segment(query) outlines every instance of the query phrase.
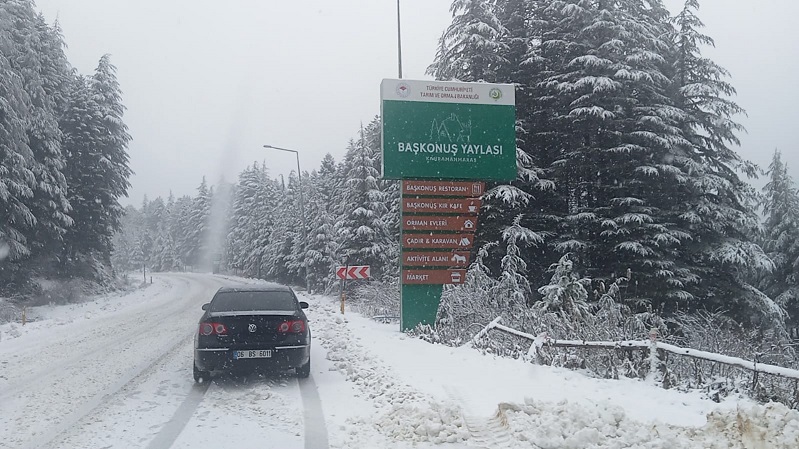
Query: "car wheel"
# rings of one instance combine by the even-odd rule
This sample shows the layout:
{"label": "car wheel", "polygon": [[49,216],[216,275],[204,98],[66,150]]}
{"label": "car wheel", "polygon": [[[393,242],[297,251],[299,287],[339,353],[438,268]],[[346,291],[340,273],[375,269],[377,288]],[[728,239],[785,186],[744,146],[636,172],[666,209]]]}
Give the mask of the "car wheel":
{"label": "car wheel", "polygon": [[206,382],[210,381],[211,377],[210,372],[206,371],[202,371],[197,368],[196,364],[194,364],[193,369],[193,375],[195,382],[199,383]]}
{"label": "car wheel", "polygon": [[311,368],[311,362],[310,357],[309,359],[306,363],[299,367],[295,368],[297,376],[301,378],[305,378],[309,377]]}

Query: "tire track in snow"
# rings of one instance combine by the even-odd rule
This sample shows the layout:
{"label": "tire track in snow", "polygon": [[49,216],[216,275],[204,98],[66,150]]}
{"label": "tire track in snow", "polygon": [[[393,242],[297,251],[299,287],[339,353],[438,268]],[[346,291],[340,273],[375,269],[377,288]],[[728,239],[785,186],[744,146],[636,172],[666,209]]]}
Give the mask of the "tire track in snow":
{"label": "tire track in snow", "polygon": [[307,379],[299,379],[299,386],[303,404],[304,414],[304,445],[306,449],[329,449],[328,434],[325,423],[325,419],[320,398],[318,393],[317,386],[313,379],[312,373]]}
{"label": "tire track in snow", "polygon": [[44,433],[26,443],[22,448],[35,448],[48,447],[60,437],[83,419],[91,415],[97,409],[110,401],[112,397],[134,387],[139,379],[145,376],[150,371],[156,369],[157,365],[182,348],[187,342],[193,338],[193,333],[183,338],[153,360],[148,360],[132,369],[109,388],[101,392],[83,404],[73,412],[66,416],[57,424]]}
{"label": "tire track in snow", "polygon": [[211,383],[209,382],[204,382],[201,384],[196,384],[185,399],[178,408],[172,417],[150,443],[146,449],[169,449],[177,439],[192,417],[202,401]]}
{"label": "tire track in snow", "polygon": [[508,448],[512,447],[512,437],[505,414],[506,404],[499,404],[496,413],[492,416],[487,418],[475,415],[455,388],[449,387],[445,387],[446,394],[453,403],[457,405],[463,417],[465,426],[471,436],[469,440],[469,447],[486,448]]}
{"label": "tire track in snow", "polygon": [[471,435],[469,442],[470,446],[485,448],[511,448],[512,438],[509,432],[507,424],[503,424],[499,411],[497,415],[487,418],[472,416],[464,414],[464,422]]}

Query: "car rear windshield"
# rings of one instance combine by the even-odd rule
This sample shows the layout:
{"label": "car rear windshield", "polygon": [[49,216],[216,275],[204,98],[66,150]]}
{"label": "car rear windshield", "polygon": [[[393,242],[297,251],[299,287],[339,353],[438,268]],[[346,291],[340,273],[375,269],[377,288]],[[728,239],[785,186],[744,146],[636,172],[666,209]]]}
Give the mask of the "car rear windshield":
{"label": "car rear windshield", "polygon": [[296,306],[294,297],[290,292],[282,291],[241,291],[239,292],[223,292],[217,293],[211,303],[210,308],[210,312],[251,311],[291,311],[296,310]]}

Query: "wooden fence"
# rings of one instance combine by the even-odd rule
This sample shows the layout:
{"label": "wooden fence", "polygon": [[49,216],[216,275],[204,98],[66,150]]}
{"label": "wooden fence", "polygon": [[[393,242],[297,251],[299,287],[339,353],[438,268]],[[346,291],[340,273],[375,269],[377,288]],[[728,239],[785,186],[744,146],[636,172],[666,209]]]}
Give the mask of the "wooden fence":
{"label": "wooden fence", "polygon": [[733,366],[752,371],[754,375],[753,381],[756,386],[758,373],[768,374],[799,381],[799,370],[746,360],[741,358],[728,356],[689,348],[685,348],[658,341],[655,335],[651,335],[649,340],[606,341],[562,340],[552,339],[544,334],[536,336],[500,324],[501,317],[497,317],[474,336],[471,342],[473,344],[488,334],[492,330],[497,330],[521,337],[533,341],[527,355],[539,362],[542,358],[540,352],[543,347],[556,347],[594,349],[609,349],[626,350],[639,349],[649,351],[650,366],[649,376],[654,377],[658,371],[665,371],[665,352],[677,355]]}

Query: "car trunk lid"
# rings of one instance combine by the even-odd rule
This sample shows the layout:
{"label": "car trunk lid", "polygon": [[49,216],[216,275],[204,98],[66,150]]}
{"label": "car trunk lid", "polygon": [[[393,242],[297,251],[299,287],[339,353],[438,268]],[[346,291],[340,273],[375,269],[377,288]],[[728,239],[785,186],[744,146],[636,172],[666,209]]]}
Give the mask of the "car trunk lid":
{"label": "car trunk lid", "polygon": [[293,340],[297,336],[278,332],[279,325],[287,320],[302,319],[294,311],[260,311],[258,312],[222,312],[211,314],[208,320],[226,325],[227,331],[227,336],[216,336],[220,342],[226,342],[232,346],[260,344],[277,344],[285,342],[288,338]]}

